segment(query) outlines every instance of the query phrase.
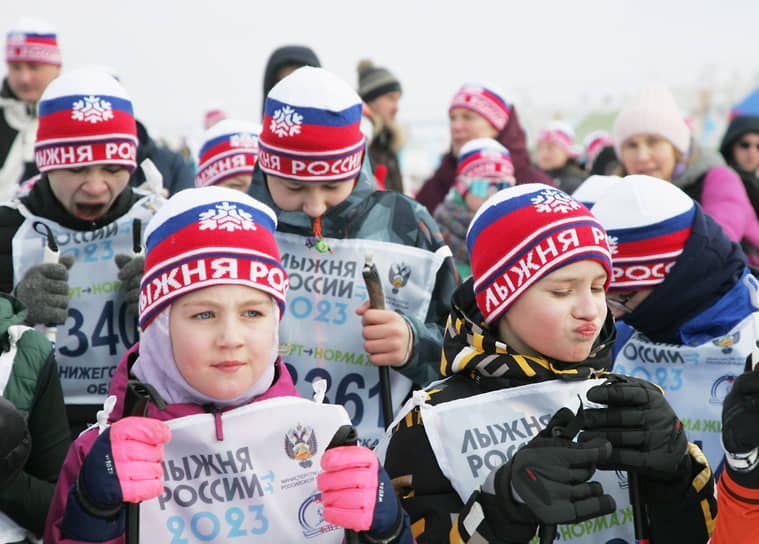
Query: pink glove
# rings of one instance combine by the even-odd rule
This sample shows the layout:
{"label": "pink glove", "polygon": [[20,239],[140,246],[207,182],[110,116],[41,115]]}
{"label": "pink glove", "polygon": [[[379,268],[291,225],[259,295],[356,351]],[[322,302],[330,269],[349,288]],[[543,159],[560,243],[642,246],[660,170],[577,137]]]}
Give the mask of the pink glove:
{"label": "pink glove", "polygon": [[163,471],[161,464],[164,452],[163,444],[168,443],[171,437],[170,429],[165,422],[145,417],[128,417],[115,422],[110,428],[110,439],[116,472],[125,502],[137,503],[160,496],[163,491],[162,477]]}
{"label": "pink glove", "polygon": [[[321,466],[324,471],[318,475],[317,482],[318,488],[322,492],[323,516],[326,521],[342,527],[359,531],[369,530],[372,525],[375,507],[377,499],[379,462],[375,454],[367,448],[360,446],[341,446],[327,450],[322,457]],[[393,493],[392,487],[384,492]]]}

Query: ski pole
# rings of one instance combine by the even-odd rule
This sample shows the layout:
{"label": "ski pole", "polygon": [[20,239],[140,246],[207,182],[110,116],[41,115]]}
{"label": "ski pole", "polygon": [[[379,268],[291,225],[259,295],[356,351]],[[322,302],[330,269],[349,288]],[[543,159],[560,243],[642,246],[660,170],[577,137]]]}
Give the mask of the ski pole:
{"label": "ski pole", "polygon": [[[373,261],[373,253],[367,253],[365,257],[365,261],[362,273],[365,282],[370,303],[370,308],[375,309],[385,309],[385,301],[380,278],[375,264]],[[393,419],[393,415],[391,391],[389,366],[378,366],[380,385],[381,402],[383,417],[383,422],[386,430],[391,424]]]}
{"label": "ski pole", "polygon": [[[49,226],[40,221],[36,221],[33,225],[34,230],[46,237],[46,242],[44,250],[43,259],[43,264],[54,263],[58,263],[60,252],[53,233]],[[49,324],[44,327],[44,334],[55,348],[55,346],[57,331],[57,326]],[[38,227],[45,228],[44,232],[40,231]]]}

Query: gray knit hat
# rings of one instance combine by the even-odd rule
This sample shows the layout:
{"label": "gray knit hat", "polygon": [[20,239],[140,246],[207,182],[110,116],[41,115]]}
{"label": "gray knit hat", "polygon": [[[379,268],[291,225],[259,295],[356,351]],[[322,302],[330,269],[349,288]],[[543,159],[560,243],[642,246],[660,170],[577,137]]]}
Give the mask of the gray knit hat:
{"label": "gray knit hat", "polygon": [[361,98],[365,102],[369,102],[385,94],[396,91],[402,92],[400,83],[396,77],[384,67],[376,67],[371,60],[365,59],[359,62],[358,69],[359,82],[357,91]]}

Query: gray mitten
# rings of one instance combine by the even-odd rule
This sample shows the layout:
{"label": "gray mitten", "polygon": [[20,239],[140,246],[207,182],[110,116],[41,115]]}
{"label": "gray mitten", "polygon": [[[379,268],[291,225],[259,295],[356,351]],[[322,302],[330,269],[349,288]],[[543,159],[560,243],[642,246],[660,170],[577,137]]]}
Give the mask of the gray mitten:
{"label": "gray mitten", "polygon": [[66,321],[69,298],[68,271],[74,263],[74,255],[65,255],[59,259],[59,263],[47,263],[31,267],[21,279],[15,289],[15,295],[27,308],[25,321],[30,324],[60,324]]}
{"label": "gray mitten", "polygon": [[127,305],[127,312],[131,315],[138,315],[140,286],[144,271],[145,261],[144,255],[135,257],[124,254],[119,254],[115,256],[115,262],[119,270],[118,278],[121,282],[125,291],[125,301]]}

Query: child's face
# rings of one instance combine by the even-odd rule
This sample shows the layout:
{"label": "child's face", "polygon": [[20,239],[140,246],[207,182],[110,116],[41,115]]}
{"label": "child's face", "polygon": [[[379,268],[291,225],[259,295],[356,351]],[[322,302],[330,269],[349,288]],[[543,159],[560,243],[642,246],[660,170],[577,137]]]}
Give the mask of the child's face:
{"label": "child's face", "polygon": [[539,168],[543,170],[550,170],[562,167],[567,161],[569,157],[566,151],[559,145],[553,142],[547,141],[542,141],[537,144],[535,158],[536,163]]}
{"label": "child's face", "polygon": [[544,277],[529,288],[515,301],[497,325],[500,338],[522,355],[545,356],[565,362],[580,362],[588,357],[594,341],[602,328],[607,313],[604,286],[607,275],[605,270],[597,261],[583,260],[565,266]]}
{"label": "child's face", "polygon": [[94,165],[76,168],[51,170],[48,175],[52,192],[68,213],[82,220],[93,221],[99,218],[109,210],[115,200],[128,184],[130,174],[128,170],[121,165]]}
{"label": "child's face", "polygon": [[301,211],[313,218],[319,217],[329,209],[343,202],[351,193],[355,183],[354,179],[336,182],[329,181],[323,182],[309,182],[295,181],[271,175],[266,176],[269,191],[275,204],[284,211]]}
{"label": "child's face", "polygon": [[274,347],[276,328],[278,324],[272,298],[260,290],[240,285],[219,285],[188,293],[172,303],[169,318],[171,343],[177,367],[188,383],[201,393],[214,399],[228,400],[239,396],[257,382],[269,364]]}
{"label": "child's face", "polygon": [[252,180],[252,176],[249,174],[246,175],[239,175],[227,178],[217,184],[219,186],[233,189],[238,190],[245,193],[251,184]]}

